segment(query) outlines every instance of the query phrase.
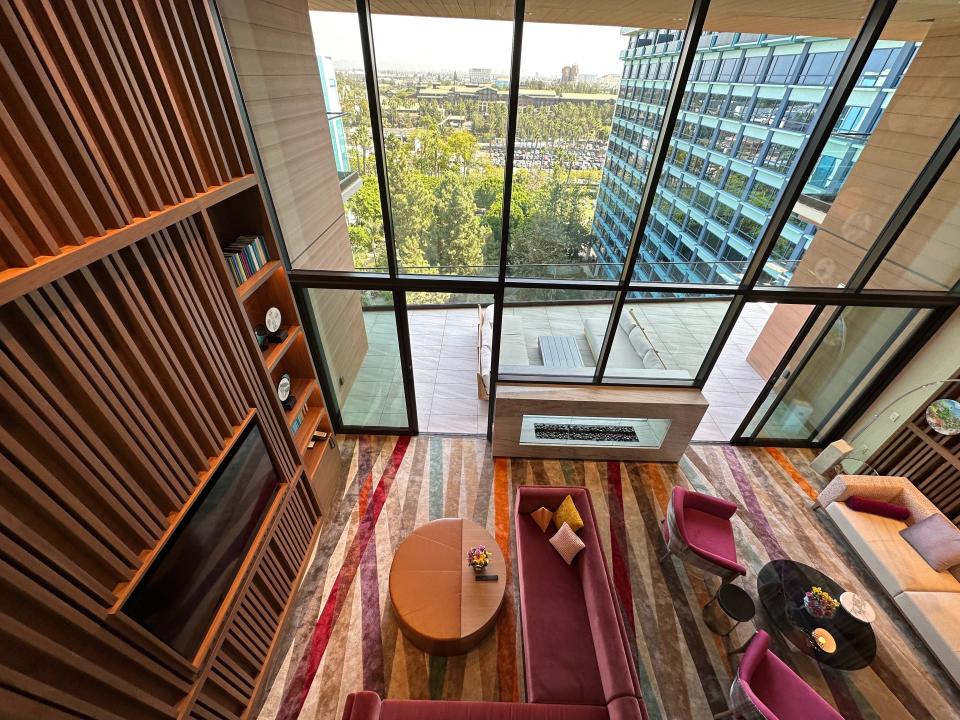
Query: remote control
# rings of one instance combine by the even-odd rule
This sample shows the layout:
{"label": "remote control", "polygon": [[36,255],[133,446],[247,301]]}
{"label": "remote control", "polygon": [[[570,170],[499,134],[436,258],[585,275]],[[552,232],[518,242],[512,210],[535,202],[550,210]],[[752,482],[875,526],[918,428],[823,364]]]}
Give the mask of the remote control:
{"label": "remote control", "polygon": [[478,575],[474,577],[478,581],[498,581],[498,575],[492,574],[494,575],[487,574],[483,575]]}

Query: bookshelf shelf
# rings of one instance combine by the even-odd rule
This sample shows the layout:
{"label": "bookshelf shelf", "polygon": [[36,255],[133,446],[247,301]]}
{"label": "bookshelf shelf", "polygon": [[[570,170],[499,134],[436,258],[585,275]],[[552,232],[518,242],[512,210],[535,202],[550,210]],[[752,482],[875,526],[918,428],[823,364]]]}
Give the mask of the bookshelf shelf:
{"label": "bookshelf shelf", "polygon": [[267,349],[263,353],[264,362],[270,372],[274,370],[287,352],[300,337],[301,331],[299,326],[286,326],[287,336],[285,340],[278,344],[270,344]]}
{"label": "bookshelf shelf", "polygon": [[237,288],[238,297],[244,302],[265,283],[282,266],[278,261],[270,261],[260,269]]}

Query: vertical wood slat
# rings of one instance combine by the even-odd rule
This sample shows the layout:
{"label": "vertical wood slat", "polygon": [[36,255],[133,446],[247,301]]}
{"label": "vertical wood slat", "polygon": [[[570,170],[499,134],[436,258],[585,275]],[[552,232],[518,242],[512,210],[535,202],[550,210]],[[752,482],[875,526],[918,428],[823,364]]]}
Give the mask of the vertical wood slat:
{"label": "vertical wood slat", "polygon": [[[195,218],[189,218],[0,308],[0,386],[7,385],[0,400],[0,471],[13,480],[16,493],[7,493],[3,508],[3,531],[35,562],[65,579],[70,595],[80,592],[102,609],[112,605],[115,589],[135,573],[142,552],[151,547],[208,462],[208,440],[198,441],[199,454],[183,453],[189,439],[213,433],[210,443],[219,453],[230,425],[250,407],[261,407],[261,425],[286,478],[298,464],[284,439],[283,419],[274,415],[247,336],[230,304],[236,302],[222,285]],[[229,654],[229,660],[213,660],[195,707],[228,718],[239,717],[256,690],[256,682],[292,590],[291,562],[298,567],[307,548],[287,528],[302,522],[304,497],[298,486],[273,524],[263,558],[242,597],[219,652]],[[90,700],[110,709],[129,688],[105,673],[86,697],[71,697],[69,708],[86,708]],[[147,695],[136,717],[169,717],[175,704]],[[27,602],[9,608],[9,628],[30,627],[36,608]],[[24,656],[35,659],[43,655],[31,633],[20,633]],[[35,678],[35,688],[57,687],[55,678]],[[79,662],[83,653],[76,647],[61,655]],[[189,402],[206,402],[191,421]],[[15,670],[0,651],[0,671]],[[48,628],[54,644],[64,628]],[[263,605],[259,593],[269,590],[271,601]],[[275,554],[295,553],[295,558],[282,559]],[[120,642],[139,644],[129,636]],[[5,555],[0,533],[0,559]]]}
{"label": "vertical wood slat", "polygon": [[0,98],[0,189],[4,198],[0,204],[0,269],[25,268],[68,247],[88,243],[126,225],[251,172],[252,165],[205,0],[166,3],[87,0],[65,4],[11,0],[0,7]]}
{"label": "vertical wood slat", "polygon": [[[960,526],[960,435],[948,436],[941,435],[928,426],[923,416],[929,403],[925,402],[904,425],[895,432],[873,455],[867,462],[881,474],[907,476],[945,515]],[[960,400],[960,382],[943,386],[937,397]]]}

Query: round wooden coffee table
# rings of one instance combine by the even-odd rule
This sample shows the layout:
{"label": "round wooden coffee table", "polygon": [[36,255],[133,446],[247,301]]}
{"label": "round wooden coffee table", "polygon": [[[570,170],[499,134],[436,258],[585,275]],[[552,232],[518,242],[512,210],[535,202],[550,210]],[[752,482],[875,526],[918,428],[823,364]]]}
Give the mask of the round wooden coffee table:
{"label": "round wooden coffee table", "polygon": [[[505,568],[504,555],[492,536],[484,529],[472,521],[458,518],[446,518],[427,523],[413,531],[398,547],[391,566],[389,581],[390,596],[399,627],[406,637],[419,648],[433,655],[450,655],[463,654],[475,646],[494,627],[505,593]],[[466,556],[468,548],[483,544],[492,555],[486,574],[499,576],[496,581],[477,581],[473,570],[467,564]]]}

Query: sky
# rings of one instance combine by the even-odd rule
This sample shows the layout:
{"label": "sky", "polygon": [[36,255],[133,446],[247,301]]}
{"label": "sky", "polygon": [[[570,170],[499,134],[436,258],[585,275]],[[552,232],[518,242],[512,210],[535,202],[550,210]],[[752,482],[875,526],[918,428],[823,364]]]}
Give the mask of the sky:
{"label": "sky", "polygon": [[[496,75],[508,76],[509,72],[513,23],[505,21],[474,20],[385,15],[373,15],[374,46],[379,70],[431,71],[446,70],[464,71],[471,67],[491,68]],[[623,66],[618,53],[626,47],[626,38],[621,36],[618,27],[525,23],[521,77],[558,77],[563,66],[577,63],[581,74],[620,74]],[[317,54],[332,56],[337,66],[361,68],[362,60],[357,16],[352,13],[310,12]]]}

